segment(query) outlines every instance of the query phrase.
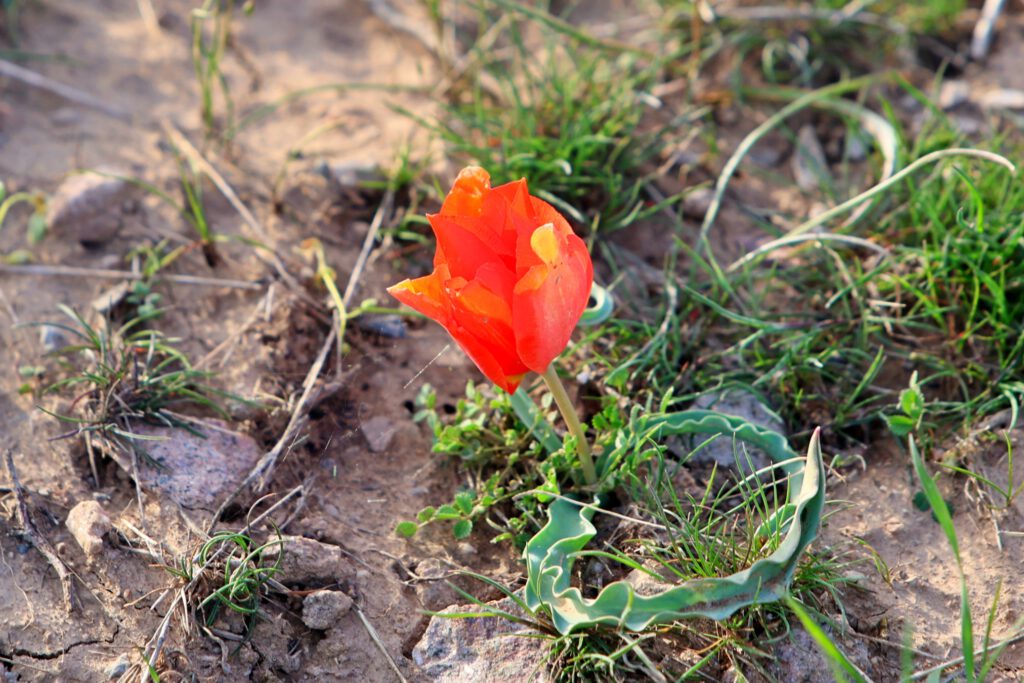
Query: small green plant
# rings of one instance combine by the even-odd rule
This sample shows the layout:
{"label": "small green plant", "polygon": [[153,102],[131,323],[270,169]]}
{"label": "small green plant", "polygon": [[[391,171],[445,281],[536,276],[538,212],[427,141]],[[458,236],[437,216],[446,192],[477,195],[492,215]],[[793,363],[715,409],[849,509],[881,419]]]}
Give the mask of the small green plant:
{"label": "small green plant", "polygon": [[[193,556],[180,558],[175,566],[165,566],[166,570],[183,581],[186,588],[186,600],[202,632],[208,634],[225,609],[242,615],[244,619],[243,642],[250,638],[260,613],[261,603],[272,579],[280,570],[284,549],[284,541],[275,528],[278,537],[261,544],[257,543],[246,533],[225,530],[217,532],[202,544]],[[267,561],[268,554],[275,556],[272,562]]]}
{"label": "small green plant", "polygon": [[[26,236],[30,245],[38,244],[44,237],[47,229],[46,216],[47,203],[45,196],[39,193],[19,192],[8,195],[4,183],[0,181],[0,230],[2,230],[6,217],[11,208],[20,203],[27,203],[32,205],[34,209],[28,220],[26,230]],[[31,253],[25,250],[20,249],[7,254],[0,254],[0,260],[7,263],[22,263],[32,259]]]}
{"label": "small green plant", "polygon": [[[221,69],[224,57],[232,39],[231,32],[235,0],[204,0],[203,5],[191,11],[192,62],[200,90],[201,115],[207,137],[212,137],[217,129],[215,106],[215,93],[218,88],[224,103],[225,111],[224,129],[230,129],[234,121],[234,104],[227,81]],[[251,14],[255,6],[254,0],[247,0],[242,6],[244,14]],[[213,24],[210,31],[205,30],[209,22]]]}
{"label": "small green plant", "polygon": [[[469,381],[465,397],[457,401],[452,415],[444,419],[438,412],[437,397],[432,387],[424,385],[417,396],[415,421],[427,423],[434,435],[434,452],[458,458],[470,477],[470,487],[457,493],[449,504],[426,507],[419,512],[415,521],[401,521],[395,529],[400,536],[411,537],[424,525],[447,521],[453,522],[452,532],[458,538],[465,538],[472,532],[475,521],[483,518],[492,529],[499,532],[493,542],[515,539],[520,546],[526,541],[539,501],[545,499],[543,490],[557,490],[557,479],[567,475],[572,463],[562,456],[545,461],[543,443],[532,436],[528,423],[519,419],[513,401],[530,403],[530,399],[502,393],[498,395]],[[559,449],[561,443],[548,440],[548,445]],[[545,399],[545,408],[550,410],[550,396]]]}
{"label": "small green plant", "polygon": [[890,429],[896,437],[903,438],[919,430],[924,416],[926,403],[918,381],[916,370],[911,376],[908,388],[900,391],[898,407],[903,414],[887,415],[886,419]]}
{"label": "small green plant", "polygon": [[59,366],[67,376],[49,384],[42,391],[43,395],[72,393],[73,399],[66,415],[40,407],[43,411],[75,427],[68,435],[84,436],[92,460],[94,443],[115,452],[130,453],[135,449],[144,453],[136,444],[139,437],[133,433],[132,423],[138,421],[195,431],[178,411],[185,408],[205,410],[227,417],[227,413],[218,403],[219,398],[241,399],[221,392],[207,384],[212,374],[194,369],[187,356],[175,346],[178,341],[144,325],[160,311],[155,311],[148,317],[136,317],[117,327],[108,321],[102,329],[97,329],[73,309],[59,304],[60,310],[70,319],[70,323],[44,323],[70,335],[72,343],[54,352]]}
{"label": "small green plant", "polygon": [[[678,199],[651,206],[644,189],[654,174],[653,165],[673,125],[648,127],[644,122],[652,97],[643,95],[656,81],[660,63],[645,63],[627,53],[613,59],[601,50],[579,44],[540,21],[536,24],[545,32],[542,48],[527,46],[522,27],[507,16],[509,44],[504,52],[479,46],[474,53],[478,71],[469,89],[455,88],[442,116],[428,121],[407,110],[401,110],[438,135],[446,145],[450,156],[459,161],[476,163],[488,169],[495,185],[525,177],[535,193],[593,232],[618,230]],[[494,18],[484,13],[481,25],[491,26]]]}

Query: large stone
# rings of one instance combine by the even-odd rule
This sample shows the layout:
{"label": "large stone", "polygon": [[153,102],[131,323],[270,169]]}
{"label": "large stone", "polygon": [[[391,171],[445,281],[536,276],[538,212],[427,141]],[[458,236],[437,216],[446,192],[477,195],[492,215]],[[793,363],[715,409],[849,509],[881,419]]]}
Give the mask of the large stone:
{"label": "large stone", "polygon": [[[139,481],[143,489],[163,494],[185,507],[211,510],[216,509],[225,498],[238,487],[262,455],[262,450],[257,442],[250,436],[230,430],[225,422],[212,420],[194,421],[191,426],[203,435],[199,436],[184,429],[149,424],[139,421],[132,422],[130,428],[132,432],[146,438],[134,441],[135,447],[149,457],[138,457]],[[111,454],[128,473],[132,474],[132,462],[127,454],[115,451]]]}
{"label": "large stone", "polygon": [[[125,180],[95,173],[77,173],[65,179],[50,198],[46,217],[48,230],[55,234],[71,235],[86,247],[100,246],[117,236],[122,224],[122,205],[131,196],[132,186]],[[105,168],[98,170],[115,175],[127,175],[123,172]]]}
{"label": "large stone", "polygon": [[92,558],[100,553],[103,547],[103,538],[113,527],[110,519],[99,503],[93,500],[88,500],[79,503],[71,509],[65,522],[66,526],[88,557]]}
{"label": "large stone", "polygon": [[[726,468],[746,474],[767,467],[772,460],[764,451],[739,440],[734,441],[726,435],[719,436],[705,444],[709,437],[705,435],[698,435],[688,440],[689,449],[698,449],[688,462],[699,465],[717,464],[721,468]],[[694,401],[693,408],[710,410],[740,417],[754,424],[785,435],[785,425],[780,416],[764,404],[754,393],[738,388],[729,388],[717,393],[703,395]]]}
{"label": "large stone", "polygon": [[522,635],[524,628],[519,624],[499,617],[453,618],[442,616],[446,614],[484,611],[490,608],[525,616],[513,600],[506,598],[483,606],[459,605],[446,608],[432,618],[422,638],[413,650],[412,656],[424,679],[440,683],[476,683],[482,681],[496,683],[530,681],[534,683],[548,683],[553,680],[545,666],[548,644],[546,640]]}

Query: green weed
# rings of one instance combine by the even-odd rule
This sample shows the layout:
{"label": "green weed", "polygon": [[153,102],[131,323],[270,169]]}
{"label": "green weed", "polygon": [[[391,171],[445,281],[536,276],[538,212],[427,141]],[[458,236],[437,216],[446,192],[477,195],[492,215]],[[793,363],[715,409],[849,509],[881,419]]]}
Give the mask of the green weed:
{"label": "green weed", "polygon": [[[165,567],[168,572],[182,580],[187,588],[186,602],[200,627],[201,631],[208,634],[225,609],[242,615],[244,622],[243,642],[248,640],[260,614],[261,602],[271,580],[279,572],[284,550],[284,542],[278,531],[277,538],[260,544],[243,532],[219,531],[203,543],[192,557],[180,557],[176,565]],[[276,554],[275,560],[269,564],[264,555]]]}
{"label": "green weed", "polygon": [[[463,163],[477,163],[490,171],[494,185],[526,177],[533,193],[549,201],[591,232],[618,230],[662,208],[649,206],[644,190],[653,175],[652,164],[679,120],[653,127],[644,118],[658,103],[644,93],[656,82],[661,62],[646,63],[627,53],[611,60],[603,51],[566,39],[566,35],[537,22],[545,30],[539,46],[526,39],[523,28],[508,15],[499,20],[507,26],[508,45],[502,51],[479,45],[473,50],[474,70],[468,87],[455,86],[441,116],[430,121],[403,109],[444,140],[449,156]],[[491,26],[497,17],[482,11],[481,26]]]}
{"label": "green weed", "polygon": [[[230,129],[234,123],[234,104],[226,78],[220,68],[230,43],[235,0],[204,0],[203,5],[191,11],[192,48],[191,53],[193,65],[200,91],[201,115],[207,137],[212,138],[218,128],[215,107],[215,93],[219,88],[225,109],[224,118],[224,129]],[[254,0],[247,0],[242,6],[243,13],[250,14],[255,8]],[[208,22],[213,25],[207,32]]]}
{"label": "green weed", "polygon": [[83,437],[94,468],[94,444],[108,451],[124,453],[145,452],[138,444],[139,436],[133,433],[132,424],[137,421],[195,431],[188,420],[177,411],[184,409],[207,411],[228,417],[218,400],[226,398],[238,401],[243,399],[222,392],[208,385],[211,373],[194,369],[187,356],[176,347],[177,340],[145,326],[160,311],[155,311],[148,317],[136,317],[117,327],[108,321],[103,329],[97,329],[72,309],[59,304],[60,310],[70,319],[70,323],[44,323],[69,335],[72,343],[54,352],[60,371],[67,376],[45,386],[41,394],[71,394],[73,399],[65,414],[40,407],[43,411],[72,426],[73,430],[66,435]]}
{"label": "green weed", "polygon": [[[7,215],[12,208],[20,203],[30,204],[33,208],[33,212],[29,217],[26,228],[26,237],[30,245],[35,245],[42,241],[47,229],[46,218],[46,212],[47,202],[45,196],[40,193],[22,192],[11,193],[8,197],[5,185],[0,181],[0,230],[2,230]],[[32,259],[31,253],[25,250],[16,250],[8,254],[0,254],[0,261],[7,263],[21,263]]]}

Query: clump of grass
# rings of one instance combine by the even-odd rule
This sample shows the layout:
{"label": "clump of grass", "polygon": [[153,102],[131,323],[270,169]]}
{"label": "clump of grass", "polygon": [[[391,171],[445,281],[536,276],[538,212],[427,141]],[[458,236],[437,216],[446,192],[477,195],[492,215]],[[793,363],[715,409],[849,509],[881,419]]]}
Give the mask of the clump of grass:
{"label": "clump of grass", "polygon": [[[225,610],[240,614],[244,621],[243,643],[249,639],[260,615],[261,603],[272,579],[281,569],[283,540],[278,532],[277,538],[260,544],[245,533],[225,530],[217,532],[204,542],[192,556],[179,558],[175,565],[166,567],[167,571],[184,582],[185,600],[201,632],[210,637],[216,637],[211,630]],[[268,562],[266,555],[274,555],[274,562]]]}
{"label": "clump of grass", "polygon": [[[690,41],[701,43],[692,67],[699,67],[713,60],[720,60],[736,85],[749,80],[748,66],[756,68],[768,83],[816,87],[877,71],[880,63],[898,54],[902,48],[925,43],[933,47],[939,44],[935,37],[948,34],[965,7],[965,0],[945,0],[925,3],[875,2],[855,6],[845,0],[820,0],[795,6],[784,3],[717,6],[678,0],[660,0],[670,35],[681,33]],[[865,52],[864,44],[871,44],[874,49]]]}
{"label": "clump of grass", "polygon": [[[643,191],[671,125],[651,125],[644,114],[659,103],[646,93],[656,82],[661,67],[657,60],[642,62],[636,55],[624,54],[611,58],[599,49],[576,43],[571,37],[538,23],[542,37],[538,44],[525,38],[523,26],[508,20],[508,45],[503,49],[477,48],[474,52],[475,70],[468,86],[451,89],[450,100],[437,120],[416,119],[443,139],[450,157],[462,163],[476,163],[488,169],[495,185],[525,177],[534,193],[550,202],[590,231],[622,229],[652,210]],[[486,14],[481,21],[489,26],[494,18]]]}
{"label": "clump of grass", "polygon": [[176,345],[178,341],[145,326],[159,311],[132,319],[116,328],[109,320],[103,329],[97,329],[77,312],[60,304],[59,309],[70,319],[70,323],[45,323],[70,335],[73,342],[53,353],[66,376],[46,386],[42,395],[71,394],[72,401],[65,414],[41,408],[61,421],[75,426],[66,436],[78,435],[84,438],[95,471],[93,447],[97,445],[109,452],[132,454],[138,436],[132,433],[132,423],[137,421],[194,431],[179,410],[185,409],[209,411],[229,417],[217,400],[229,396],[208,385],[211,373],[194,369],[189,359]]}
{"label": "clump of grass", "polygon": [[[518,393],[515,397],[468,382],[465,397],[457,401],[452,415],[447,419],[442,418],[438,410],[436,395],[430,385],[424,385],[416,399],[418,411],[414,419],[427,423],[434,435],[434,452],[457,458],[467,478],[467,485],[456,493],[452,501],[437,507],[429,506],[420,511],[416,520],[398,523],[397,532],[406,537],[414,535],[423,525],[451,521],[453,533],[458,539],[471,535],[475,523],[482,520],[498,534],[494,541],[513,539],[521,547],[537,527],[536,517],[542,496],[539,492],[515,498],[519,494],[536,489],[556,490],[558,478],[567,476],[574,464],[566,457],[544,460],[543,441],[535,438],[529,427],[535,420],[523,421],[517,414],[512,401],[529,403],[530,399]],[[552,409],[549,396],[544,410]],[[555,450],[561,445],[556,441]]]}

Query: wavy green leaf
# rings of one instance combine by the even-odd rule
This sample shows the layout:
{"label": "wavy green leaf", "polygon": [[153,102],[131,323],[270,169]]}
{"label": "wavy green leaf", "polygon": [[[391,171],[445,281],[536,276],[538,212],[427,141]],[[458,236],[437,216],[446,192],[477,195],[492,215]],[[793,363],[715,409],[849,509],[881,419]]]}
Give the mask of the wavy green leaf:
{"label": "wavy green leaf", "polygon": [[[788,476],[788,502],[781,510],[792,513],[788,519],[776,519],[775,525],[786,533],[776,550],[747,569],[727,577],[695,579],[666,587],[663,592],[650,596],[637,595],[630,584],[620,581],[607,585],[594,599],[585,599],[578,588],[571,586],[572,567],[577,556],[597,533],[590,521],[597,506],[560,497],[549,508],[549,522],[526,545],[527,582],[524,599],[532,611],[544,606],[550,611],[555,629],[564,634],[594,625],[607,625],[634,631],[686,617],[703,617],[721,620],[748,605],[777,601],[786,596],[800,556],[817,535],[825,500],[825,478],[818,431],[812,437],[806,458],[802,463],[783,436],[737,417],[699,409],[653,418],[646,423],[643,436],[657,439],[676,434],[702,433],[743,440],[764,450]],[[615,462],[620,458],[613,452],[604,461]],[[618,450],[631,447],[626,442]]]}

